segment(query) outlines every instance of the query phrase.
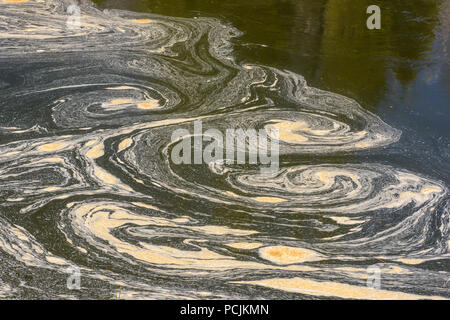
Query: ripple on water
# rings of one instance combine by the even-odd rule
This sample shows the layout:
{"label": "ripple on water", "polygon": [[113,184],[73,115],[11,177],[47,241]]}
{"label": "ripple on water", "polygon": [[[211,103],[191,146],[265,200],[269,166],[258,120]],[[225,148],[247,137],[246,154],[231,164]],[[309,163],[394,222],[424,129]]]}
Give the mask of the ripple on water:
{"label": "ripple on water", "polygon": [[[399,141],[401,133],[347,97],[308,86],[303,76],[263,65],[237,63],[230,40],[242,32],[214,18],[185,19],[115,10],[100,10],[83,1],[81,28],[67,28],[66,1],[52,0],[30,1],[2,0],[0,58],[19,75],[0,80],[2,91],[0,133],[5,139],[0,146],[0,255],[5,269],[46,276],[49,269],[62,285],[49,288],[41,280],[35,289],[51,298],[65,298],[66,267],[79,267],[93,296],[110,296],[111,285],[121,287],[126,298],[253,298],[256,286],[277,289],[259,291],[262,298],[277,298],[280,291],[307,296],[376,299],[414,299],[450,297],[442,285],[449,275],[440,262],[448,260],[449,214],[448,189],[443,183],[401,167],[369,162],[358,154],[372,155]],[[235,165],[220,161],[199,165],[175,165],[169,156],[174,144],[170,137],[176,128],[193,132],[193,122],[201,119],[204,129],[257,129],[274,140],[278,131],[281,162],[279,171],[262,175],[257,165]],[[387,287],[377,291],[366,288],[367,266],[375,264],[381,268]],[[28,298],[28,293],[12,285],[21,279],[0,278],[0,297]],[[329,159],[338,155],[342,158],[338,164]],[[241,141],[247,149],[248,141]]]}

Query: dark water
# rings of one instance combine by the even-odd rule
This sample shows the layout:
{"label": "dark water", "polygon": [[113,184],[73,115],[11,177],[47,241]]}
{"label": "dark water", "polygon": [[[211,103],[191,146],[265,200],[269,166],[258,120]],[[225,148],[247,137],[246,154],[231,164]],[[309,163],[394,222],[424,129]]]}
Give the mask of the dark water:
{"label": "dark water", "polygon": [[[88,1],[81,2],[81,29],[69,29],[66,24],[69,1],[0,2],[0,109],[0,223],[0,298],[92,298],[111,299],[119,289],[123,298],[255,298],[291,299],[342,298],[449,298],[450,261],[449,256],[450,111],[449,27],[450,9],[449,1],[351,1],[347,0],[283,1],[95,1],[97,8]],[[279,172],[260,176],[258,167],[247,165],[175,165],[170,158],[172,132],[181,128],[190,130],[199,118],[205,128],[281,128]],[[373,3],[381,6],[382,30],[367,30],[365,9]],[[69,290],[65,284],[73,267],[80,269],[81,289]],[[374,267],[381,272],[380,289],[367,288]]]}

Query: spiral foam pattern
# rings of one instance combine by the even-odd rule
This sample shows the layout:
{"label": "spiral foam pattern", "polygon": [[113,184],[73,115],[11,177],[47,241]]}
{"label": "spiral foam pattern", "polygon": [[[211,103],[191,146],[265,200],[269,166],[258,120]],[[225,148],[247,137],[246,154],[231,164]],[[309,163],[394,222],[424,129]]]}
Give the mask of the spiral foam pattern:
{"label": "spiral foam pattern", "polygon": [[[301,75],[263,65],[240,63],[235,56],[231,40],[242,33],[226,22],[211,18],[184,19],[116,10],[100,10],[86,0],[81,3],[81,28],[68,28],[66,9],[72,2],[52,0],[3,1],[0,16],[0,60],[2,65],[0,135],[0,255],[1,261],[0,298],[110,298],[117,287],[125,298],[183,299],[188,298],[318,298],[405,299],[449,298],[448,289],[441,285],[448,279],[450,206],[447,184],[422,173],[369,158],[395,146],[402,133],[345,96],[310,87]],[[278,131],[280,160],[279,170],[262,174],[258,164],[232,164],[220,161],[195,165],[174,163],[171,157],[173,132],[181,128],[193,133],[195,122],[201,120],[204,130],[251,129],[265,132],[272,141]],[[380,266],[384,288],[376,290],[366,288],[367,266]],[[67,268],[80,268],[82,290],[70,292],[66,289]]]}

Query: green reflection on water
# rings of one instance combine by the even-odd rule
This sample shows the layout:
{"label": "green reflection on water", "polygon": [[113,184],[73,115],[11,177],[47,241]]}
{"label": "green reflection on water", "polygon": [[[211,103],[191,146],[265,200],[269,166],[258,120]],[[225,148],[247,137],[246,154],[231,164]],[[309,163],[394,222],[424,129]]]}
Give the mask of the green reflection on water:
{"label": "green reflection on water", "polygon": [[[238,50],[239,57],[246,60],[293,70],[305,76],[312,85],[356,98],[371,110],[386,93],[388,84],[388,76],[389,72],[405,87],[414,80],[421,69],[430,59],[436,28],[439,23],[439,8],[445,1],[416,0],[412,1],[396,0],[295,0],[262,0],[254,1],[230,0],[224,1],[212,0],[208,1],[182,0],[173,1],[163,0],[134,0],[128,1],[99,0],[94,1],[102,7],[123,9],[141,12],[149,12],[172,16],[180,16],[211,15],[229,20],[239,29],[246,33],[239,42],[249,44]],[[382,30],[367,30],[366,25],[366,8],[372,4],[379,5],[382,11]],[[262,48],[253,44],[265,44],[267,48]]]}

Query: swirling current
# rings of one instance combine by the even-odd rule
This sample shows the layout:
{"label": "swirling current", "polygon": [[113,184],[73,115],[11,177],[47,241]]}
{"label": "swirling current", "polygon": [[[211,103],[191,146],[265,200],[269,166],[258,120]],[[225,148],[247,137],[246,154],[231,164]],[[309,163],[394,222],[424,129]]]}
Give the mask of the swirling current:
{"label": "swirling current", "polygon": [[[123,299],[301,299],[334,298],[376,299],[441,299],[450,297],[446,282],[449,277],[449,195],[446,183],[399,167],[369,159],[371,153],[382,153],[397,143],[403,134],[349,98],[309,86],[301,75],[269,66],[239,62],[233,51],[233,40],[242,33],[226,22],[213,18],[178,18],[116,10],[100,10],[86,0],[80,4],[82,20],[80,29],[68,28],[66,10],[70,2],[53,0],[2,0],[0,15],[1,112],[0,117],[0,297],[18,299],[108,299],[120,288]],[[221,163],[198,165],[174,164],[170,157],[172,132],[181,127],[191,131],[195,120],[202,120],[203,128],[279,129],[280,166],[277,172],[261,174],[258,166]],[[378,266],[382,276],[382,288],[367,288],[370,266]],[[69,268],[80,269],[81,289],[66,289]],[[364,161],[353,161],[352,154],[367,154]]]}

